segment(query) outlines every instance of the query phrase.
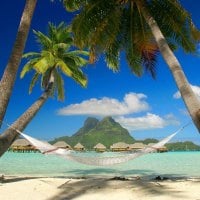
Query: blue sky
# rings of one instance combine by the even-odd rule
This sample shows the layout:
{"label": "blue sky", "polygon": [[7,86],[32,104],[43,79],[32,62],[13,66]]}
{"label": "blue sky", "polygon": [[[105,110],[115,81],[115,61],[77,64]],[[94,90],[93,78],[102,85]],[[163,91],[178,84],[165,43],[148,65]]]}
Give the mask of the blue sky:
{"label": "blue sky", "polygon": [[[65,82],[66,98],[64,102],[58,102],[55,98],[48,101],[34,119],[28,126],[24,132],[34,137],[46,140],[65,135],[71,135],[77,131],[83,124],[85,119],[89,116],[93,116],[100,119],[106,115],[110,115],[123,126],[129,129],[130,134],[137,139],[150,138],[148,137],[160,139],[176,130],[183,125],[190,121],[188,114],[181,98],[176,94],[177,88],[168,68],[160,55],[157,64],[157,77],[155,81],[147,74],[140,78],[134,76],[130,71],[122,54],[121,61],[121,68],[119,73],[114,73],[108,69],[103,58],[100,58],[96,64],[85,67],[84,71],[87,75],[89,81],[86,89],[82,88],[69,78],[65,78]],[[0,8],[0,25],[1,29],[0,36],[0,74],[1,76],[5,67],[13,44],[25,1],[15,1],[7,0]],[[59,1],[52,2],[49,0],[39,0],[37,6],[32,23],[30,33],[27,42],[25,52],[38,50],[32,31],[34,29],[42,32],[46,32],[48,22],[58,23],[62,21],[70,22],[73,15],[66,12]],[[8,123],[14,122],[42,93],[38,84],[34,89],[31,95],[28,94],[28,90],[31,74],[22,79],[17,78],[13,93],[7,112],[5,119]],[[200,57],[188,54],[186,54],[180,49],[175,53],[181,64],[189,81],[194,87],[195,91],[200,98],[200,82],[199,73]],[[193,140],[200,145],[200,135],[192,123],[190,126],[176,136],[174,141],[185,140]],[[190,12],[195,23],[200,29],[200,25],[198,0],[186,1],[188,0],[182,0],[183,6]],[[20,71],[21,71],[24,61],[21,62]],[[3,126],[1,132],[7,127]]]}

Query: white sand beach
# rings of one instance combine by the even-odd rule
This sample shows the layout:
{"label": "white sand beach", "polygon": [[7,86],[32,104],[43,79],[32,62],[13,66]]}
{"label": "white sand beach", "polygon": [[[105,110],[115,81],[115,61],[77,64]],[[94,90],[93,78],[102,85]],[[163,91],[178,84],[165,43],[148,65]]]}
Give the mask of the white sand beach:
{"label": "white sand beach", "polygon": [[120,200],[124,199],[129,200],[194,200],[200,200],[200,179],[195,178],[185,179],[170,179],[162,181],[140,179],[134,178],[123,180],[119,180],[107,178],[69,179],[71,178],[48,178],[26,177],[6,177],[0,184],[0,199],[7,200],[62,200],[67,200],[71,199],[76,200]]}

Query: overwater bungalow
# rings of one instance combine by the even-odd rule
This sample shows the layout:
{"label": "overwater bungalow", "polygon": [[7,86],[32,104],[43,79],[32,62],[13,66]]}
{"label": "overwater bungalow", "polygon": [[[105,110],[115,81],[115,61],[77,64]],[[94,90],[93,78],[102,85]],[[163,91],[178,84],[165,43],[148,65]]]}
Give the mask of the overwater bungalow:
{"label": "overwater bungalow", "polygon": [[142,143],[137,142],[133,144],[130,144],[129,147],[130,152],[131,151],[135,151],[140,150],[146,147],[146,145]]}
{"label": "overwater bungalow", "polygon": [[71,146],[64,141],[58,141],[52,145],[59,148],[68,149],[72,149]]}
{"label": "overwater bungalow", "polygon": [[103,152],[107,149],[106,148],[103,144],[99,143],[93,147],[96,152]]}
{"label": "overwater bungalow", "polygon": [[110,146],[111,151],[128,151],[129,149],[129,144],[127,144],[123,142],[117,142],[119,143],[114,143],[114,144]]}
{"label": "overwater bungalow", "polygon": [[157,152],[161,153],[169,151],[168,150],[166,146],[161,146],[163,147],[158,148]]}
{"label": "overwater bungalow", "polygon": [[[167,152],[169,150],[165,147],[167,146],[163,146],[161,147],[156,149],[156,152],[162,153],[163,152]],[[150,143],[146,146],[152,146],[156,144],[157,143]]]}
{"label": "overwater bungalow", "polygon": [[10,148],[11,151],[16,152],[33,152],[31,151],[35,152],[38,151],[30,142],[25,139],[16,139],[13,143]]}
{"label": "overwater bungalow", "polygon": [[74,150],[79,151],[84,151],[85,149],[85,148],[81,143],[77,143],[74,147]]}

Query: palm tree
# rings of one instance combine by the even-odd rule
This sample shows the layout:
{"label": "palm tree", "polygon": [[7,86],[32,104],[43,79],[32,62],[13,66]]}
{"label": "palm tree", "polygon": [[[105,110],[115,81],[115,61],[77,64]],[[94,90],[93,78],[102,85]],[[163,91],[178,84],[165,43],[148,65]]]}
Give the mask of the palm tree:
{"label": "palm tree", "polygon": [[66,27],[64,23],[60,23],[57,27],[49,23],[48,36],[38,31],[34,31],[37,38],[37,40],[41,47],[41,52],[32,52],[26,53],[23,57],[28,59],[28,61],[23,68],[21,75],[22,78],[28,72],[32,70],[36,72],[35,73],[31,82],[29,91],[31,92],[33,87],[39,78],[41,77],[41,86],[44,91],[42,95],[15,121],[13,125],[4,132],[0,137],[0,156],[6,151],[18,135],[18,133],[13,129],[17,129],[23,131],[28,124],[38,112],[40,109],[50,96],[57,94],[59,100],[64,100],[64,81],[61,75],[61,71],[65,75],[74,79],[78,83],[82,86],[85,87],[87,83],[87,79],[80,68],[88,63],[86,59],[88,52],[84,51],[76,50],[72,47],[73,41],[69,27]]}
{"label": "palm tree", "polygon": [[18,30],[14,46],[13,47],[8,63],[4,71],[4,73],[0,81],[0,126],[4,117],[9,101],[15,81],[20,62],[21,62],[21,58],[24,50],[25,45],[29,31],[32,18],[35,8],[37,1],[38,0],[26,0],[25,8],[24,9],[18,29]]}
{"label": "palm tree", "polygon": [[105,53],[108,65],[114,70],[118,69],[119,55],[121,51],[125,51],[126,56],[129,66],[134,69],[141,71],[142,67],[146,64],[142,58],[142,53],[138,51],[139,47],[148,46],[146,42],[155,41],[173,76],[183,99],[193,121],[199,131],[200,131],[200,103],[196,96],[192,90],[178,60],[176,58],[173,52],[178,46],[182,47],[184,51],[194,53],[196,50],[196,45],[200,38],[200,33],[193,23],[190,15],[180,4],[178,0],[108,0],[110,1],[102,0],[63,0],[64,5],[68,11],[74,11],[79,10],[79,14],[73,19],[72,30],[74,32],[75,42],[78,47],[83,48],[89,46],[90,48],[90,57],[94,59],[96,57],[101,53]]}

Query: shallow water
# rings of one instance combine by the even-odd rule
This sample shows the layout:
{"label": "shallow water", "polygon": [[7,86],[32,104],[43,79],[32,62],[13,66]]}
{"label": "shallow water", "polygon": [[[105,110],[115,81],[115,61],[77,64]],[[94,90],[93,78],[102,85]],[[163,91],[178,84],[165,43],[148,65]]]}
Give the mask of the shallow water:
{"label": "shallow water", "polygon": [[[122,164],[105,167],[97,167],[85,165],[63,159],[55,156],[45,155],[38,153],[16,153],[8,152],[0,158],[0,174],[11,175],[36,176],[65,176],[72,177],[95,176],[132,176],[130,177],[139,176],[155,176],[159,175],[166,176],[176,176],[199,177],[200,175],[200,152],[177,152],[157,153],[153,153],[145,155],[130,161]],[[94,153],[89,153],[89,155],[94,156],[109,156],[114,153],[104,153],[100,154]]]}

